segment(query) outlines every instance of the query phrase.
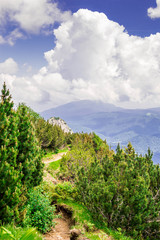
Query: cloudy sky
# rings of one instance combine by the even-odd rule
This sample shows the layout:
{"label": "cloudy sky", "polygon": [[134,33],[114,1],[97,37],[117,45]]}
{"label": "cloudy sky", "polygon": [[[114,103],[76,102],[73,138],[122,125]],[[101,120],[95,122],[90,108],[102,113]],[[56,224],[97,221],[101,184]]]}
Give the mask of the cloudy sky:
{"label": "cloudy sky", "polygon": [[24,102],[37,111],[48,109],[71,101],[87,99],[94,100],[99,100],[124,107],[133,108],[160,107],[160,0],[58,0],[54,1],[48,0],[0,0],[0,86],[1,89],[4,81],[7,83],[15,103]]}

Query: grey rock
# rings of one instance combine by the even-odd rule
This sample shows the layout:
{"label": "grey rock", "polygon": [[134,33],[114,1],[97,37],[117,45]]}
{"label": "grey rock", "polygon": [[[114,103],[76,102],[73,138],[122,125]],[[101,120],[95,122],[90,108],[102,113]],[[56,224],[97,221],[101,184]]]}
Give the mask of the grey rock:
{"label": "grey rock", "polygon": [[62,130],[66,133],[73,133],[73,132],[70,127],[69,127],[65,121],[58,117],[59,118],[53,117],[52,116],[49,120],[49,123],[53,125],[53,126],[56,125],[60,126]]}

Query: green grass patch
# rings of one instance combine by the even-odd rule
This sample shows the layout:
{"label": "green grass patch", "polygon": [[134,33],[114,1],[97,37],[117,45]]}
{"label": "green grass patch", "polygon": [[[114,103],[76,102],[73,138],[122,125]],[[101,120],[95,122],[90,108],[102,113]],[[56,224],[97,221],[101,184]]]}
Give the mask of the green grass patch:
{"label": "green grass patch", "polygon": [[108,235],[104,232],[102,231],[98,231],[100,232],[86,233],[85,232],[85,236],[91,240],[107,240],[108,239]]}
{"label": "green grass patch", "polygon": [[48,169],[53,170],[51,171],[55,171],[59,169],[61,160],[59,158],[59,160],[51,162],[52,163],[49,163]]}
{"label": "green grass patch", "polygon": [[57,149],[54,151],[51,149],[47,149],[47,151],[45,155],[43,156],[43,160],[47,160],[53,158],[51,157],[55,157],[53,156],[59,153],[67,152],[68,151],[68,147],[66,147],[62,149]]}
{"label": "green grass patch", "polygon": [[133,238],[125,236],[125,235],[121,230],[120,228],[118,231],[111,229],[105,228],[104,230],[108,235],[112,236],[113,239],[118,240],[133,240]]}
{"label": "green grass patch", "polygon": [[63,149],[58,149],[58,153],[68,152],[66,151],[68,151],[68,147],[67,147]]}
{"label": "green grass patch", "polygon": [[43,156],[44,161],[45,159],[49,159],[52,158],[55,153],[53,152],[49,152]]}
{"label": "green grass patch", "polygon": [[73,213],[73,217],[78,225],[82,227],[83,227],[84,224],[87,223],[91,226],[94,225],[94,222],[92,217],[90,213],[86,207],[76,202],[69,200],[58,200],[58,204],[62,204],[62,205],[64,204],[70,207],[71,210],[72,208]]}

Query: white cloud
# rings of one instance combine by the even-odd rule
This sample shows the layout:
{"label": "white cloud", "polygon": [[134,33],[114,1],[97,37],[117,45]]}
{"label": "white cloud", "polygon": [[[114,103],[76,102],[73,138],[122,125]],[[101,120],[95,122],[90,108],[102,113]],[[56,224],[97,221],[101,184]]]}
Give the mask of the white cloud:
{"label": "white cloud", "polygon": [[[14,94],[16,100],[21,99],[28,104],[35,107],[39,110],[45,109],[74,100],[83,99],[90,99],[99,100],[116,104],[121,106],[132,107],[152,107],[159,106],[160,100],[160,33],[144,38],[128,35],[123,26],[108,19],[104,14],[81,9],[76,13],[67,21],[62,23],[60,27],[54,31],[56,39],[55,47],[44,54],[48,64],[39,70],[41,71],[29,78],[18,78],[11,76],[10,80]],[[14,93],[18,91],[18,96]]]}
{"label": "white cloud", "polygon": [[148,16],[151,18],[160,18],[160,0],[156,0],[157,6],[158,7],[154,8],[150,7],[148,10]]}
{"label": "white cloud", "polygon": [[7,35],[3,37],[4,36],[0,35],[0,44],[10,44],[8,45],[13,46],[18,38],[19,39],[25,38],[24,34],[22,34],[18,28],[16,28]]}
{"label": "white cloud", "polygon": [[64,21],[70,17],[70,13],[68,12],[61,12],[56,3],[54,3],[49,0],[16,0],[12,1],[8,0],[1,0],[0,7],[0,27],[4,30],[2,31],[4,34],[5,30],[5,25],[10,24],[15,27],[15,31],[14,29],[13,32],[8,35],[8,34],[2,37],[5,38],[5,42],[6,42],[12,45],[17,38],[19,38],[23,37],[24,33],[21,32],[24,32],[34,34],[40,34],[38,33],[43,32],[45,33],[50,32],[49,27],[54,25],[56,21],[60,22]]}
{"label": "white cloud", "polygon": [[6,35],[5,42],[12,46],[14,45],[17,39],[25,38],[24,37],[24,35],[18,30],[20,29],[15,28],[17,29],[14,29],[7,37]]}
{"label": "white cloud", "polygon": [[16,62],[11,58],[9,58],[4,62],[0,63],[0,74],[16,74],[18,70],[18,66]]}
{"label": "white cloud", "polygon": [[30,106],[34,108],[34,106],[38,110],[39,105],[41,105],[41,100],[42,102],[45,97],[45,102],[47,101],[46,94],[45,96],[45,91],[42,91],[39,87],[35,85],[35,83],[32,78],[26,77],[19,77],[15,75],[1,73],[0,76],[0,88],[1,90],[4,82],[5,82],[10,91],[11,94],[14,102],[16,105],[16,106],[21,102],[27,103]]}
{"label": "white cloud", "polygon": [[67,80],[70,84],[72,93],[72,97],[83,99],[99,99],[103,101],[112,102],[116,104],[120,103],[120,101],[129,101],[133,103],[141,103],[142,106],[148,103],[154,103],[159,101],[159,96],[155,91],[160,85],[159,78],[160,80],[160,34],[158,33],[147,38],[142,38],[134,36],[129,36],[125,31],[124,27],[108,19],[103,13],[93,12],[86,10],[79,10],[70,20],[62,24],[58,29],[54,31],[56,38],[56,45],[54,49],[44,54],[48,64],[48,72],[57,72],[61,74],[63,78]]}

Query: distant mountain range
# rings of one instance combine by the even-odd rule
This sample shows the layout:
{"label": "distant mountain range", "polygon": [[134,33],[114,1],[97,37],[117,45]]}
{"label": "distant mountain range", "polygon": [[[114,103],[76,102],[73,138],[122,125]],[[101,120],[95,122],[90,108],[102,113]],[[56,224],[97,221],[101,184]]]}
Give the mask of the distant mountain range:
{"label": "distant mountain range", "polygon": [[131,142],[137,152],[143,154],[147,153],[148,146],[154,153],[153,159],[154,163],[160,163],[160,108],[142,109],[125,109],[117,107],[111,104],[101,103],[103,102],[95,101],[83,100],[69,103],[55,108],[50,109],[39,114],[47,120],[51,117],[59,117],[65,120],[74,132],[94,132],[99,135],[102,139],[106,139],[109,144],[114,150],[119,142],[122,147],[125,147],[129,141]]}

